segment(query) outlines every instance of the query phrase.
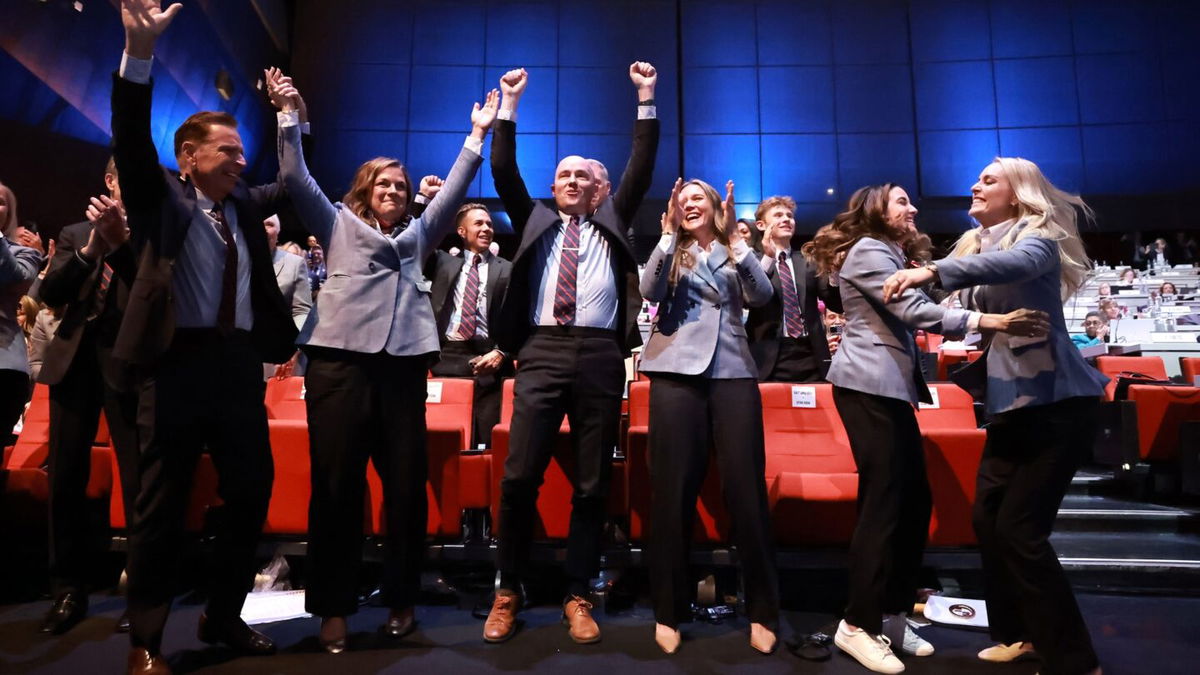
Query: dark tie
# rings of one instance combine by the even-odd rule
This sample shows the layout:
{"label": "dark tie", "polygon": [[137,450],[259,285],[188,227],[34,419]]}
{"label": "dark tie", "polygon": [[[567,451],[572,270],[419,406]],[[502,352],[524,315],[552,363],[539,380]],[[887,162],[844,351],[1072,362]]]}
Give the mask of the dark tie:
{"label": "dark tie", "polygon": [[214,205],[210,213],[226,246],[226,253],[221,296],[217,317],[217,327],[220,332],[227,334],[234,330],[236,315],[236,304],[238,256],[237,248],[231,230],[226,221],[221,205]]}
{"label": "dark tie", "polygon": [[553,311],[553,315],[559,325],[567,325],[574,323],[576,307],[576,289],[580,234],[580,225],[578,216],[572,216],[566,226],[563,239]]}
{"label": "dark tie", "polygon": [[460,314],[460,324],[458,330],[458,336],[465,340],[469,340],[475,336],[477,328],[479,279],[479,266],[482,260],[481,255],[474,255],[467,277]]}
{"label": "dark tie", "polygon": [[783,316],[787,336],[795,338],[803,337],[805,333],[794,278],[786,252],[780,252],[778,263],[782,293],[783,307]]}
{"label": "dark tie", "polygon": [[105,261],[102,269],[91,312],[88,317],[89,321],[95,319],[103,312],[113,273],[113,268]]}

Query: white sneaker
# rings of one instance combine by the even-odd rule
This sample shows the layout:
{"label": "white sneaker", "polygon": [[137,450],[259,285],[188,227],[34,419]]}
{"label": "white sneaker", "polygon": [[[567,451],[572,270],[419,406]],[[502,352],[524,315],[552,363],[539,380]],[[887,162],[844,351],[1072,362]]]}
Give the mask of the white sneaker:
{"label": "white sneaker", "polygon": [[1000,663],[1004,663],[1011,662],[1024,657],[1032,655],[1034,651],[1033,645],[1028,642],[1017,642],[1010,644],[1001,643],[981,650],[977,655],[979,659],[991,662]]}
{"label": "white sneaker", "polygon": [[838,648],[858,661],[861,665],[874,672],[891,674],[902,673],[906,666],[892,653],[890,640],[882,635],[872,635],[861,629],[850,630],[844,620],[839,623],[834,640]]}
{"label": "white sneaker", "polygon": [[905,617],[901,617],[904,621],[904,630],[901,651],[906,654],[920,657],[929,656],[933,654],[935,650],[932,644],[921,637],[914,629],[913,622]]}

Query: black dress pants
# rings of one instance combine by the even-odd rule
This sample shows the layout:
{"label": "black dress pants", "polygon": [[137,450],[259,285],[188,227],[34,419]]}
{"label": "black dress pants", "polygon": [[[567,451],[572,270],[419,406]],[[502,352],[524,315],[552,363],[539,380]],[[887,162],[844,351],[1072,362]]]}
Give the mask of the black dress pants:
{"label": "black dress pants", "polygon": [[196,463],[203,450],[209,452],[218,476],[218,494],[224,504],[214,528],[207,615],[217,621],[237,619],[256,575],[255,549],[268,508],[274,473],[269,443],[261,360],[245,330],[222,336],[214,329],[182,329],[177,329],[172,345],[152,370],[139,376],[138,432],[140,447],[140,488],[129,533],[129,610],[132,645],[157,652],[175,589],[186,512]]}
{"label": "black dress pants", "polygon": [[691,600],[696,590],[690,575],[689,558],[696,511],[696,501],[708,469],[710,448],[715,451],[725,505],[733,525],[732,536],[742,568],[748,619],[774,628],[779,616],[778,574],[775,563],[765,479],[765,456],[760,393],[756,379],[708,379],[704,377],[651,373],[649,420],[649,452],[652,499],[650,527],[647,542],[652,597],[656,621],[673,628],[692,619]]}
{"label": "black dress pants", "polygon": [[1075,675],[1093,670],[1099,665],[1090,638],[1071,588],[1049,539],[1058,510],[1078,465],[1091,455],[1096,429],[1097,399],[1078,396],[1047,405],[1028,407],[997,415],[988,427],[987,441],[979,470],[973,518],[982,558],[991,636],[1002,642],[1031,641],[1043,661],[1042,672],[1052,675]]}
{"label": "black dress pants", "polygon": [[104,410],[117,461],[127,527],[133,522],[135,501],[139,492],[137,418],[137,394],[131,391],[123,392],[115,390],[101,373],[99,359],[108,357],[108,350],[99,351],[92,336],[85,334],[63,379],[50,387],[49,480],[50,569],[53,591],[56,595],[68,592],[85,593],[88,571],[106,534],[94,532],[86,494],[91,468],[91,452],[99,421],[100,411]]}
{"label": "black dress pants", "polygon": [[494,345],[490,340],[473,339],[468,341],[443,341],[440,359],[431,369],[434,377],[473,378],[474,389],[472,432],[472,448],[482,444],[490,448],[492,428],[500,421],[503,378],[504,374],[511,374],[511,367],[507,361],[495,374],[475,376],[469,361],[492,351]]}
{"label": "black dress pants", "polygon": [[312,492],[309,509],[306,610],[321,617],[344,616],[356,613],[358,580],[362,559],[367,461],[371,458],[382,482],[386,530],[382,602],[395,611],[414,606],[419,590],[428,515],[426,487],[428,467],[425,412],[427,369],[432,355],[396,356],[385,353],[368,354],[323,348],[305,348],[310,358],[305,380],[310,446]]}
{"label": "black dress pants", "polygon": [[923,444],[913,407],[909,402],[833,386],[834,402],[847,432],[859,475],[857,522],[849,550],[849,600],[845,616],[847,622],[876,635],[882,631],[882,615],[912,612],[917,578],[928,533],[932,507],[932,498],[925,467]]}
{"label": "black dress pants", "polygon": [[822,380],[820,369],[809,338],[789,338],[779,338],[778,356],[772,371],[764,381],[777,382],[813,382]]}
{"label": "black dress pants", "polygon": [[25,404],[29,401],[31,392],[29,375],[22,371],[5,369],[0,371],[0,436],[7,444],[12,437],[12,430],[23,413]]}
{"label": "black dress pants", "polygon": [[518,355],[519,366],[514,387],[514,409],[510,437],[510,448],[501,485],[500,529],[497,556],[501,587],[515,592],[527,569],[537,516],[537,495],[552,456],[564,414],[570,421],[573,456],[571,475],[574,490],[567,546],[566,574],[576,590],[598,575],[602,532],[606,514],[612,457],[618,441],[620,409],[625,379],[624,358],[613,331],[576,327],[536,328]]}

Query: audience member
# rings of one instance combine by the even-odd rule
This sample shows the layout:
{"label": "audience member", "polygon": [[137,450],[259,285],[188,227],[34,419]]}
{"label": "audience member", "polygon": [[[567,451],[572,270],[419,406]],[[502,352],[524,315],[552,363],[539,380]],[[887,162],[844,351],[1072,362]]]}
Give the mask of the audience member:
{"label": "audience member", "polygon": [[265,74],[272,102],[278,107],[280,173],[302,224],[331,255],[326,261],[331,274],[298,340],[309,358],[305,380],[310,440],[311,486],[305,608],[322,619],[318,641],[327,652],[338,654],[346,649],[347,616],[357,613],[367,462],[372,459],[384,487],[383,506],[387,523],[382,601],[390,610],[382,631],[395,639],[413,631],[424,549],[427,514],[426,374],[439,349],[437,325],[429,299],[430,284],[422,275],[422,263],[453,227],[455,206],[461,202],[482,161],[482,143],[496,115],[499,91],[491,91],[482,107],[476,103],[470,117],[473,126],[439,192],[419,219],[407,219],[412,185],[406,168],[397,160],[380,156],[361,164],[341,205],[330,202],[310,175],[302,153],[294,98],[298,95],[290,79],[274,69]]}
{"label": "audience member", "polygon": [[662,238],[652,252],[641,278],[640,289],[646,300],[659,303],[653,329],[641,356],[640,369],[650,375],[649,446],[652,503],[647,551],[658,646],[669,655],[678,650],[681,640],[679,625],[691,621],[695,588],[690,570],[690,545],[696,513],[696,500],[709,465],[710,446],[716,455],[726,508],[736,526],[732,531],[745,583],[746,613],[751,622],[750,645],[764,654],[774,651],[779,613],[779,592],[764,475],[765,459],[761,401],[756,369],[742,325],[742,303],[757,307],[768,302],[774,293],[763,267],[739,233],[735,219],[733,181],[728,182],[724,202],[713,187],[701,180],[677,180],[662,219]]}
{"label": "audience member", "polygon": [[1109,283],[1105,282],[1100,284],[1097,289],[1097,297],[1102,299],[1111,297],[1112,295],[1111,287]]}
{"label": "audience member", "polygon": [[535,525],[537,496],[565,412],[570,421],[575,465],[571,519],[566,558],[567,594],[562,607],[571,637],[578,643],[595,643],[601,637],[588,600],[588,581],[598,574],[613,449],[617,446],[621,398],[625,379],[624,358],[641,342],[637,319],[643,302],[637,291],[637,265],[629,244],[630,224],[651,183],[660,130],[653,100],[657,73],[649,63],[636,62],[628,70],[639,97],[633,152],[614,196],[602,201],[592,165],[584,157],[568,156],[558,163],[551,190],[555,201],[553,209],[531,199],[516,162],[516,111],[529,77],[523,69],[510,71],[501,78],[503,101],[490,153],[494,185],[521,241],[494,335],[500,349],[516,355],[521,365],[516,380],[509,455],[501,483],[500,532],[497,555],[499,573],[496,596],[484,628],[485,641],[507,641],[515,632],[522,576],[527,575]]}
{"label": "audience member", "polygon": [[111,89],[113,145],[124,207],[139,265],[113,355],[137,366],[141,484],[129,533],[129,614],[131,619],[129,672],[156,673],[170,670],[160,653],[163,631],[176,588],[175,579],[192,476],[201,452],[207,450],[217,473],[222,515],[214,531],[207,608],[200,618],[198,638],[205,643],[223,642],[243,654],[273,654],[275,643],[239,618],[255,576],[255,550],[268,507],[274,474],[263,397],[262,362],[285,362],[294,352],[296,329],[274,277],[262,220],[278,210],[283,191],[279,184],[250,189],[240,177],[246,165],[235,117],[219,112],[199,112],[189,117],[175,132],[175,145],[185,179],[179,180],[159,166],[151,128],[151,72],[155,42],[183,6],[175,3],[162,11],[157,0],[121,0],[126,49]]}
{"label": "audience member", "polygon": [[457,232],[463,243],[463,251],[453,254],[439,250],[435,252],[429,276],[432,283],[431,299],[441,345],[440,360],[431,368],[434,376],[473,378],[474,386],[472,446],[491,446],[491,429],[499,422],[503,377],[513,375],[512,359],[498,348],[492,335],[512,270],[512,263],[490,252],[494,234],[490,213],[483,204],[469,203],[459,208],[456,216]]}
{"label": "audience member", "polygon": [[[308,269],[304,259],[287,251],[284,247],[278,245],[278,238],[280,231],[280,221],[278,215],[272,215],[263,221],[269,249],[271,253],[276,281],[285,300],[291,308],[292,316],[298,330],[302,329],[312,306],[312,295],[308,280]],[[282,378],[302,374],[295,371],[301,353],[297,350],[285,364],[266,364],[266,375]]]}
{"label": "audience member", "polygon": [[22,413],[30,391],[28,336],[32,329],[38,308],[36,301],[26,305],[24,298],[39,270],[43,260],[38,237],[19,225],[15,195],[6,185],[0,183],[0,297],[0,344],[6,345],[0,351],[0,437],[7,438]]}
{"label": "audience member", "polygon": [[1099,311],[1088,311],[1082,324],[1085,330],[1085,334],[1072,334],[1071,339],[1075,346],[1081,348],[1093,346],[1107,342],[1109,327],[1108,319]]}
{"label": "audience member", "polygon": [[830,353],[817,304],[820,300],[840,309],[840,301],[836,288],[819,278],[799,248],[791,247],[795,229],[795,202],[788,196],[773,196],[763,201],[756,209],[755,230],[761,234],[763,254],[760,262],[770,277],[774,293],[767,304],[750,308],[746,328],[760,381],[809,382],[823,380],[829,367]]}
{"label": "audience member", "polygon": [[835,354],[840,344],[843,333],[845,322],[845,315],[834,311],[821,303],[818,309],[823,315],[826,332],[826,337],[831,354]]}

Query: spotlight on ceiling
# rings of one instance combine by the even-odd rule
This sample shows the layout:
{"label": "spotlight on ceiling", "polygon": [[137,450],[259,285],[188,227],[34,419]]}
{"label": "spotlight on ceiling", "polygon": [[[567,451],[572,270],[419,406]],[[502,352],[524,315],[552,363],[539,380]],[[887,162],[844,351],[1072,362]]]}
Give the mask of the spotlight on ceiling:
{"label": "spotlight on ceiling", "polygon": [[234,93],[234,85],[230,74],[223,68],[217,72],[215,79],[215,87],[222,98],[227,101],[231,99]]}

